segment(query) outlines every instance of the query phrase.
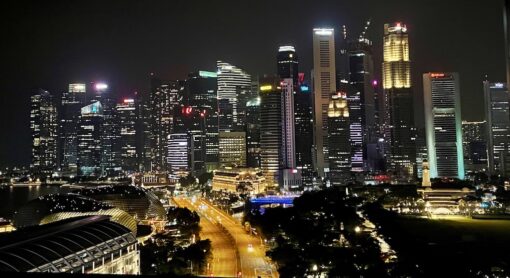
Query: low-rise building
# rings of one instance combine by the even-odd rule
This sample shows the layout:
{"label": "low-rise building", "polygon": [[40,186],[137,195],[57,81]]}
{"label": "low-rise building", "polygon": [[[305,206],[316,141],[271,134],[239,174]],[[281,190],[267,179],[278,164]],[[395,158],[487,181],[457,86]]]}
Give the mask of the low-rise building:
{"label": "low-rise building", "polygon": [[239,191],[249,192],[251,194],[256,194],[260,193],[264,191],[266,186],[266,180],[261,170],[256,168],[226,168],[224,169],[215,170],[213,178],[212,183],[213,190],[218,191],[238,192]]}

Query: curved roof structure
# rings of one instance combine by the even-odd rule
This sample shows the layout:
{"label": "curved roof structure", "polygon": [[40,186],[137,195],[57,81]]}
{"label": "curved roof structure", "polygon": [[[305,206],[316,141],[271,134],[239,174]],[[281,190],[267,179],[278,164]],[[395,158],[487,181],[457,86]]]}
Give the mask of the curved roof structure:
{"label": "curved roof structure", "polygon": [[160,220],[166,220],[166,211],[156,195],[150,191],[140,187],[134,186],[124,186],[126,185],[116,186],[108,185],[85,189],[82,189],[76,192],[82,195],[111,205],[127,212],[136,219],[143,220],[147,219]]}
{"label": "curved roof structure", "polygon": [[16,212],[14,216],[14,224],[16,228],[20,228],[34,226],[51,223],[65,219],[82,216],[101,215],[105,215],[110,216],[112,221],[120,224],[130,229],[136,236],[137,230],[137,225],[135,220],[131,215],[124,211],[109,204],[97,201],[93,199],[76,194],[70,193],[68,194],[57,194],[42,196],[27,203]]}
{"label": "curved roof structure", "polygon": [[0,236],[0,272],[76,272],[88,267],[92,267],[92,262],[109,256],[113,253],[135,244],[137,240],[128,228],[109,220],[109,216],[88,216],[69,219],[45,225],[26,228]]}

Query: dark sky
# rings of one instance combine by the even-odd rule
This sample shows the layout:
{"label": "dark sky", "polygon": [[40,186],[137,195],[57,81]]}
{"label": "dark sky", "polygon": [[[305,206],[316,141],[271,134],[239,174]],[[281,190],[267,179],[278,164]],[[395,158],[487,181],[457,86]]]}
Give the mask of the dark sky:
{"label": "dark sky", "polygon": [[312,62],[312,28],[326,26],[340,30],[342,24],[347,24],[353,34],[358,34],[368,18],[373,20],[368,36],[374,43],[376,73],[380,75],[383,23],[399,21],[406,23],[411,37],[410,43],[416,94],[421,95],[421,73],[429,71],[456,71],[460,72],[463,116],[466,120],[481,119],[482,81],[485,74],[492,80],[501,80],[505,77],[502,14],[502,1],[431,0],[409,1],[386,0],[302,1],[289,0],[225,1],[177,1],[173,0],[157,1],[106,0],[101,1],[2,1],[0,5],[0,104],[0,166],[29,164],[30,159],[29,96],[39,87],[59,95],[70,82],[88,82],[101,79],[111,83],[118,95],[128,95],[135,91],[146,91],[148,86],[148,73],[153,72],[165,78],[182,78],[189,71],[199,69],[214,70],[216,60],[221,59],[233,63],[253,74],[274,73],[276,51],[279,44],[294,44],[301,61],[299,70],[309,74]]}

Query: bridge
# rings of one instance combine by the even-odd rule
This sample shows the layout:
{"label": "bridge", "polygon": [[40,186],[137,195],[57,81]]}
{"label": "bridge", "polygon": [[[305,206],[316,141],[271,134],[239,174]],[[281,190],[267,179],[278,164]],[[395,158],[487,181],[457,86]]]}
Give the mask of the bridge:
{"label": "bridge", "polygon": [[253,204],[259,205],[272,204],[277,204],[292,205],[295,198],[299,197],[299,195],[284,195],[278,196],[280,195],[269,195],[271,196],[258,197],[254,197],[249,200]]}

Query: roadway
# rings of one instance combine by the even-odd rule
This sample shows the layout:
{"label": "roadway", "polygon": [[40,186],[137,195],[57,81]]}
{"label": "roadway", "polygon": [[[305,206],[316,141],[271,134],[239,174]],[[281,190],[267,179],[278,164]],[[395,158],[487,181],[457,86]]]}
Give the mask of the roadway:
{"label": "roadway", "polygon": [[235,245],[232,239],[219,224],[205,216],[199,211],[185,198],[174,198],[174,203],[180,207],[186,207],[191,210],[195,210],[200,216],[200,224],[201,228],[200,235],[200,239],[207,239],[211,240],[212,254],[213,254],[212,259],[209,263],[206,273],[200,273],[207,276],[228,277],[236,277],[237,270],[236,251]]}
{"label": "roadway", "polygon": [[[198,212],[201,217],[206,219],[212,223],[216,223],[222,226],[224,231],[234,240],[233,244],[237,251],[238,257],[234,255],[230,259],[233,263],[238,258],[238,263],[243,277],[279,277],[277,272],[265,254],[265,248],[261,239],[246,232],[243,226],[227,213],[217,208],[205,199],[196,197],[189,200],[180,197],[177,201],[186,204],[188,208],[192,209]],[[213,247],[213,256],[215,256],[215,251]],[[213,246],[215,241],[211,239]]]}

